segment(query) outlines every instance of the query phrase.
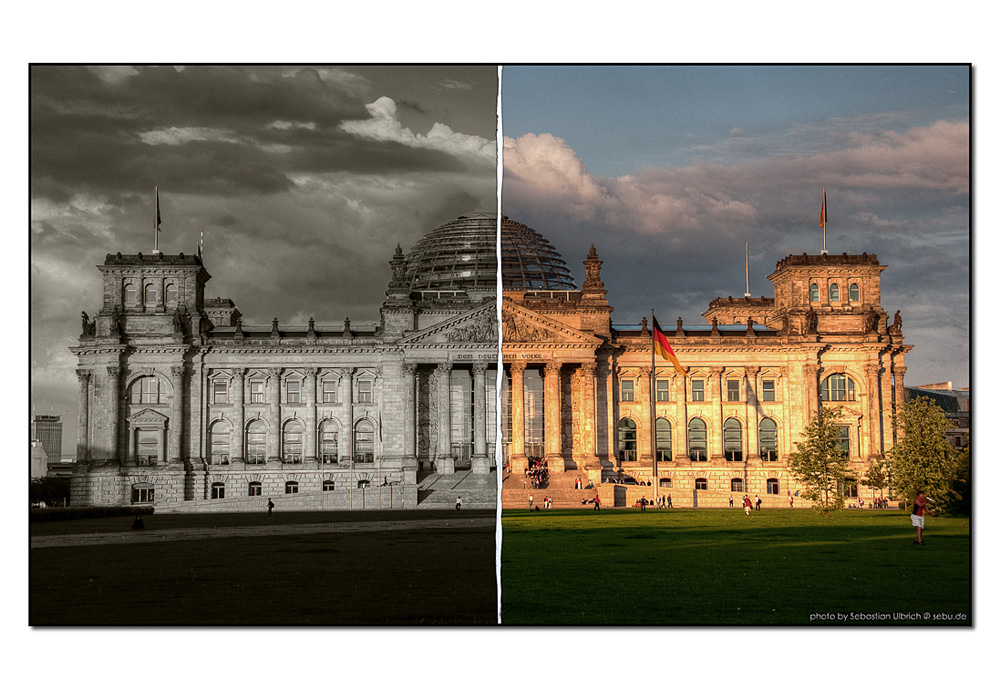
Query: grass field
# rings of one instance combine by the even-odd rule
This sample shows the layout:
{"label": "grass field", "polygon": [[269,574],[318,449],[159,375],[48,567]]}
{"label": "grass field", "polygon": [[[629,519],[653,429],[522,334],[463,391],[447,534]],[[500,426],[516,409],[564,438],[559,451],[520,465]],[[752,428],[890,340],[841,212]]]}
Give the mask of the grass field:
{"label": "grass field", "polygon": [[131,531],[129,517],[32,524],[31,528],[29,624],[36,625],[338,625],[496,624],[495,519],[491,511],[468,510],[461,512],[321,512],[258,514],[149,515],[143,531]]}
{"label": "grass field", "polygon": [[924,548],[913,545],[915,533],[907,513],[845,510],[827,518],[810,510],[764,510],[747,517],[741,509],[640,511],[504,511],[502,554],[502,624],[593,625],[971,625],[971,549],[968,518],[928,518]]}

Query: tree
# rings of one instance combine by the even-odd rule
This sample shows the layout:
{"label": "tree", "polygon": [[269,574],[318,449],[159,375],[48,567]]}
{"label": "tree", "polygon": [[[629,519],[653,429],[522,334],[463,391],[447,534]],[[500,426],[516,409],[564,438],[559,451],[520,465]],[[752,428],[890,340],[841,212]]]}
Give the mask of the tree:
{"label": "tree", "polygon": [[806,486],[801,495],[813,502],[814,508],[822,510],[828,517],[831,511],[843,508],[844,502],[839,486],[848,476],[849,459],[840,446],[840,427],[836,422],[840,419],[841,411],[839,407],[834,408],[824,407],[819,410],[811,422],[804,430],[804,440],[796,443],[796,449],[789,457],[789,467],[796,480]]}
{"label": "tree", "polygon": [[881,497],[884,491],[889,486],[890,472],[890,462],[883,456],[876,459],[871,460],[863,478],[861,482],[864,485],[878,491]]}
{"label": "tree", "polygon": [[895,495],[910,502],[921,489],[940,507],[957,499],[958,495],[953,489],[958,467],[957,453],[947,439],[946,433],[950,425],[942,409],[926,397],[916,397],[907,402],[897,416],[895,426],[899,438],[891,450],[892,482]]}

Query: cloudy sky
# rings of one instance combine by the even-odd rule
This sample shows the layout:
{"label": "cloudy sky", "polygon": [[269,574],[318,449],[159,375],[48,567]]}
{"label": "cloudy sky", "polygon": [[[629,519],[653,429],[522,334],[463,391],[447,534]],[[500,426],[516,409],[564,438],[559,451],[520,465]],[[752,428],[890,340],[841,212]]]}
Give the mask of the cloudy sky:
{"label": "cloudy sky", "polygon": [[391,272],[387,264],[398,242],[406,252],[429,230],[470,210],[496,208],[496,118],[497,72],[496,67],[133,67],[34,66],[30,73],[31,213],[30,261],[31,383],[35,411],[63,416],[64,452],[74,452],[76,416],[75,359],[67,349],[79,338],[81,310],[93,316],[101,306],[100,265],[107,253],[151,253],[153,246],[154,185],[159,187],[162,220],[159,247],[165,254],[194,253],[204,227],[207,296],[233,298],[248,324],[305,323],[311,315],[318,323],[375,322]]}
{"label": "cloudy sky", "polygon": [[882,273],[882,306],[890,315],[901,310],[906,343],[916,346],[907,357],[907,384],[948,381],[964,388],[970,382],[970,76],[967,67],[678,66],[550,67],[519,66],[503,68],[503,213],[538,230],[554,244],[581,283],[586,252],[594,242],[604,263],[602,273],[617,324],[636,323],[654,308],[661,323],[705,323],[700,315],[717,296],[744,296],[745,242],[749,242],[751,295],[773,297],[773,287],[765,277],[788,254],[819,254],[824,245],[819,215],[825,186],[829,213],[827,245],[830,254],[874,252],[888,268]]}

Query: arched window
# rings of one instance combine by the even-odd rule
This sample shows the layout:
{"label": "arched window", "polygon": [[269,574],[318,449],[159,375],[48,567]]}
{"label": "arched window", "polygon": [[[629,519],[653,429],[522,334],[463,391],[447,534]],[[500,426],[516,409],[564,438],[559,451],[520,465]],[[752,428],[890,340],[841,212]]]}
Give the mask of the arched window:
{"label": "arched window", "polygon": [[230,463],[230,429],[226,422],[220,420],[213,423],[210,428],[210,464],[227,465]]}
{"label": "arched window", "polygon": [[154,284],[149,283],[144,286],[144,302],[147,307],[156,305],[156,289]]}
{"label": "arched window", "polygon": [[165,288],[165,300],[166,306],[177,306],[178,289],[175,283],[168,283]]}
{"label": "arched window", "polygon": [[731,492],[741,493],[744,492],[744,483],[742,478],[732,478],[731,481]]}
{"label": "arched window", "polygon": [[656,439],[656,449],[658,461],[672,461],[672,431],[670,421],[662,417],[656,419],[656,425],[655,429]]}
{"label": "arched window", "polygon": [[779,482],[777,478],[769,478],[766,482],[766,491],[768,495],[779,495]]}
{"label": "arched window", "polygon": [[759,454],[762,460],[769,461],[776,461],[778,458],[777,429],[776,423],[771,418],[762,418],[759,424]]}
{"label": "arched window", "polygon": [[829,376],[823,381],[821,391],[821,399],[824,401],[854,401],[856,398],[854,381],[849,377],[843,374],[837,373]]}
{"label": "arched window", "polygon": [[339,447],[338,444],[338,432],[333,422],[328,420],[323,423],[320,430],[320,452],[322,464],[333,464],[338,462]]}
{"label": "arched window", "polygon": [[831,283],[829,288],[830,302],[836,302],[840,301],[840,294],[839,285],[836,283]]}
{"label": "arched window", "polygon": [[161,396],[161,388],[159,379],[155,376],[144,376],[133,381],[130,387],[129,400],[131,404],[159,404],[166,401]]}
{"label": "arched window", "polygon": [[695,490],[707,490],[708,486],[707,479],[705,478],[695,478]]}
{"label": "arched window", "polygon": [[366,463],[374,462],[374,426],[372,422],[366,419],[362,419],[355,425],[354,442],[354,461]]}
{"label": "arched window", "polygon": [[298,481],[287,481],[285,484],[285,494],[298,494]]}
{"label": "arched window", "polygon": [[248,497],[260,497],[262,494],[262,486],[261,482],[257,481],[251,481],[248,485]]}
{"label": "arched window", "polygon": [[138,303],[138,290],[136,284],[133,282],[126,282],[124,288],[124,301],[126,306],[135,307]]}
{"label": "arched window", "polygon": [[692,461],[707,461],[708,457],[707,446],[707,427],[704,421],[698,418],[692,418],[688,424],[688,444],[689,456]]}
{"label": "arched window", "polygon": [[302,444],[303,426],[300,420],[294,419],[287,422],[284,427],[282,442],[282,458],[285,463],[301,463],[303,458],[303,448]]}
{"label": "arched window", "polygon": [[856,302],[860,301],[860,286],[856,283],[851,283],[849,286],[849,300],[852,302]]}
{"label": "arched window", "polygon": [[819,287],[816,283],[811,283],[809,287],[809,302],[819,302]]}
{"label": "arched window", "polygon": [[618,422],[618,441],[619,457],[620,461],[635,461],[637,458],[637,431],[635,422],[632,419],[624,418]]}
{"label": "arched window", "polygon": [[262,464],[266,463],[266,441],[267,431],[265,423],[259,419],[255,419],[247,426],[246,437],[246,462],[249,464]]}
{"label": "arched window", "polygon": [[727,461],[743,461],[742,434],[742,426],[739,420],[731,417],[725,421],[723,437],[724,443],[724,452]]}
{"label": "arched window", "polygon": [[221,482],[213,482],[211,486],[211,499],[225,499],[225,484]]}

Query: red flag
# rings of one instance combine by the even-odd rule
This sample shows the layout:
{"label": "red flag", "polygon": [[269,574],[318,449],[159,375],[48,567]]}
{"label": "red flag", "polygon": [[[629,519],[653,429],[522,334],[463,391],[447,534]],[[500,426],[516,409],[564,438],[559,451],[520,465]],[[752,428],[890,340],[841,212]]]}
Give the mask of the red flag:
{"label": "red flag", "polygon": [[683,375],[687,375],[683,368],[680,364],[665,335],[654,316],[652,331],[654,352],[672,363],[676,370]]}
{"label": "red flag", "polygon": [[820,223],[820,227],[825,229],[827,221],[827,210],[826,193],[824,187],[823,196],[823,201],[821,210]]}

